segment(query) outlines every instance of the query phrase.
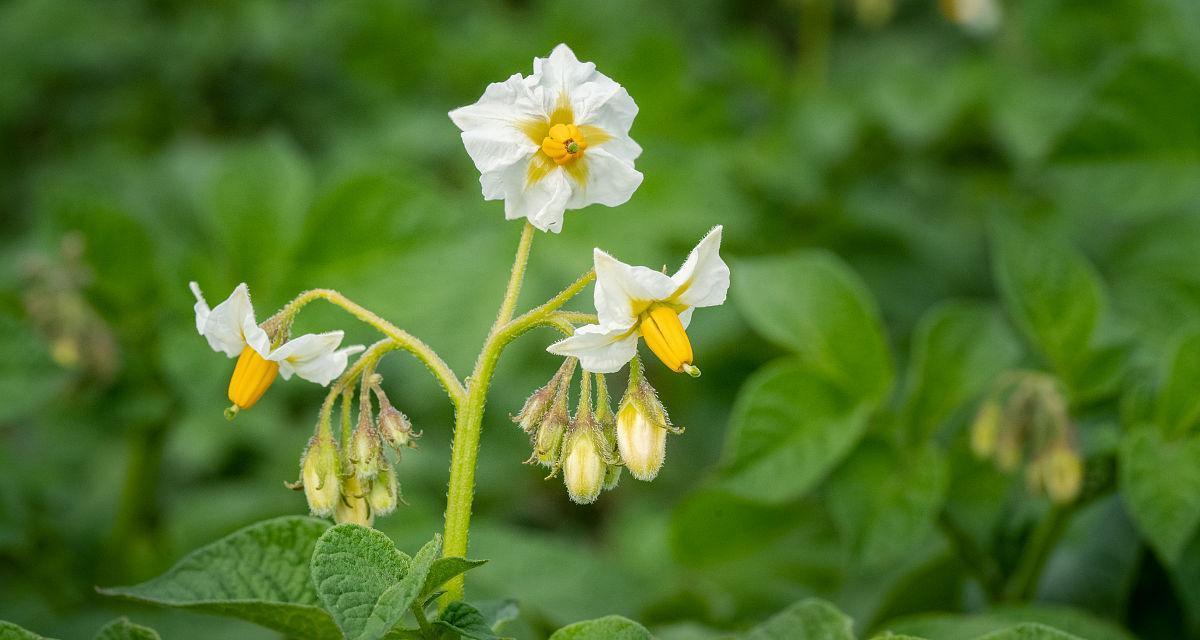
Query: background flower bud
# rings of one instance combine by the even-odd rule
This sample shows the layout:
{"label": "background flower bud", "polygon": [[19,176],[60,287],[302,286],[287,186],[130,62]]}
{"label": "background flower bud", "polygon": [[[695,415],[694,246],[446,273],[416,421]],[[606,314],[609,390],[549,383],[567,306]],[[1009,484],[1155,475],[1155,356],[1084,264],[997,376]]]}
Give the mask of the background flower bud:
{"label": "background flower bud", "polygon": [[310,511],[314,516],[327,517],[332,514],[335,507],[339,500],[340,491],[338,473],[339,469],[337,448],[331,437],[314,436],[310,441],[301,462],[301,480]]}
{"label": "background flower bud", "polygon": [[618,486],[620,478],[622,474],[623,467],[618,464],[610,464],[606,466],[604,484],[604,490],[606,491],[614,489]]}
{"label": "background flower bud", "polygon": [[1083,466],[1081,458],[1069,445],[1061,444],[1053,447],[1042,459],[1042,481],[1047,496],[1053,501],[1060,504],[1068,503],[1074,500],[1079,494],[1081,488],[1083,475]]}
{"label": "background flower bud", "polygon": [[970,435],[970,443],[973,453],[980,458],[988,458],[996,451],[997,439],[999,432],[1001,413],[1001,408],[998,403],[993,400],[987,400],[978,412],[971,426]]}
{"label": "background flower bud", "polygon": [[559,459],[562,447],[563,437],[566,427],[565,421],[558,419],[545,419],[539,427],[534,442],[534,458],[539,463],[548,467],[553,467]]}
{"label": "background flower bud", "polygon": [[564,481],[571,500],[579,504],[588,504],[595,501],[604,486],[605,478],[605,464],[589,426],[573,429],[564,447],[562,468]]}
{"label": "background flower bud", "polygon": [[340,498],[337,502],[334,511],[334,520],[338,523],[352,523],[370,527],[373,522],[373,514],[364,494],[361,484],[356,476],[352,475],[344,479]]}

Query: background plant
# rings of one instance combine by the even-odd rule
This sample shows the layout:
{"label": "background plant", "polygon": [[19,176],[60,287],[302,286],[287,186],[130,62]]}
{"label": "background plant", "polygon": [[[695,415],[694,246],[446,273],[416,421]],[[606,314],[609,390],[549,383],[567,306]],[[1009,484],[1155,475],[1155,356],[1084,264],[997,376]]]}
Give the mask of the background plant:
{"label": "background plant", "polygon": [[[274,309],[314,283],[378,301],[383,312],[445,350],[447,360],[466,371],[502,288],[516,229],[490,221],[495,207],[479,201],[473,172],[443,115],[569,32],[581,55],[601,63],[643,106],[634,133],[647,181],[627,206],[576,213],[527,285],[529,299],[549,296],[584,269],[590,246],[618,247],[637,260],[682,255],[700,232],[722,221],[739,310],[701,325],[705,377],[658,384],[675,422],[688,428],[654,485],[620,488],[585,510],[519,463],[528,441],[502,413],[515,412],[554,364],[538,345],[514,345],[485,435],[472,554],[492,561],[472,572],[472,598],[519,598],[521,617],[504,632],[534,638],[573,621],[621,613],[670,638],[749,630],[792,603],[816,594],[854,618],[859,637],[878,628],[928,637],[973,637],[1020,620],[1103,638],[1082,610],[1143,637],[1185,638],[1196,631],[1195,340],[1200,24],[1191,3],[1037,1],[1005,6],[1000,30],[970,36],[926,2],[900,2],[877,28],[859,22],[863,3],[543,4],[459,8],[397,2],[347,6],[241,3],[217,8],[135,3],[8,2],[0,15],[0,47],[7,65],[0,92],[0,616],[50,636],[85,637],[119,614],[177,638],[196,633],[190,614],[131,607],[93,594],[93,585],[132,584],[159,574],[188,552],[271,514],[297,514],[303,498],[273,487],[295,477],[296,456],[319,400],[308,389],[280,387],[231,428],[218,417],[227,363],[197,348],[181,281],[246,281]],[[1032,370],[1053,376],[1063,387],[1088,465],[1080,500],[1055,519],[1049,504],[969,452],[967,430],[990,384],[986,372]],[[400,549],[415,554],[441,521],[450,414],[415,363],[385,363],[397,399],[426,434],[400,477],[410,506],[380,525]],[[771,425],[749,419],[777,385],[804,390],[808,409],[791,432],[837,434],[838,439],[784,438],[775,460],[749,435]],[[241,623],[204,618],[205,632],[247,637],[266,632]],[[777,298],[770,309],[737,294],[758,284]],[[788,470],[783,481],[763,489],[754,479],[772,464]],[[797,275],[745,283],[736,274],[780,271]],[[306,330],[332,325],[334,311],[316,310]],[[1041,528],[1052,542],[1029,552]]]}

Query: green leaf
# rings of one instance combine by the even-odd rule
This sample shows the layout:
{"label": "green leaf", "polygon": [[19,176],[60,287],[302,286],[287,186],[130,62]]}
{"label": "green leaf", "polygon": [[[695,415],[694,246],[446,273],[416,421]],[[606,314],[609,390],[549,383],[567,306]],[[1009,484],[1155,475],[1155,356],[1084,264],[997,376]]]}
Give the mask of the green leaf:
{"label": "green leaf", "polygon": [[1190,333],[1177,343],[1171,359],[1164,387],[1159,395],[1157,406],[1156,421],[1165,434],[1178,435],[1186,433],[1200,418],[1200,393],[1196,392],[1197,383],[1200,379],[1200,333]]}
{"label": "green leaf", "polygon": [[51,359],[46,343],[27,326],[16,318],[0,311],[0,396],[5,400],[0,405],[0,421],[5,421],[22,416],[35,410],[57,394],[63,378],[62,372]]}
{"label": "green leaf", "polygon": [[878,567],[892,563],[901,558],[933,531],[934,520],[945,498],[948,479],[948,466],[940,451],[931,446],[903,454],[879,443],[868,443],[859,447],[843,466],[834,473],[828,484],[827,504],[855,559],[863,567]]}
{"label": "green leaf", "polygon": [[27,630],[13,623],[0,620],[0,640],[51,640]]}
{"label": "green leaf", "polygon": [[696,567],[708,566],[751,554],[795,528],[796,505],[763,505],[715,488],[704,488],[687,497],[675,509],[671,519],[671,544],[675,557],[685,564]]}
{"label": "green leaf", "polygon": [[1084,640],[1083,638],[1037,623],[1024,623],[1004,630],[998,631],[981,636],[978,640]]}
{"label": "green leaf", "polygon": [[1165,439],[1158,430],[1148,424],[1126,432],[1119,453],[1120,483],[1123,497],[1142,534],[1166,564],[1174,564],[1200,523],[1200,435],[1173,441]]}
{"label": "green leaf", "polygon": [[960,303],[948,303],[936,307],[925,315],[917,328],[907,377],[903,412],[914,441],[923,442],[933,435],[945,420],[963,404],[984,390],[997,374],[1014,365],[1021,355],[1021,346],[1005,321],[988,306]]}
{"label": "green leaf", "polygon": [[1130,59],[1100,85],[1090,100],[1081,101],[1082,110],[1076,123],[1065,132],[1052,155],[1049,175],[1064,201],[1087,216],[1099,211],[1137,215],[1193,207],[1200,202],[1200,126],[1194,116],[1200,109],[1200,74],[1175,60],[1142,57]]}
{"label": "green leaf", "polygon": [[767,366],[752,376],[740,392],[731,421],[731,431],[722,472],[721,488],[751,500],[776,503],[799,497],[813,487],[851,450],[866,429],[872,403],[858,401],[810,367],[794,359],[787,359]]}
{"label": "green leaf", "polygon": [[150,628],[134,624],[126,618],[122,617],[109,623],[97,633],[94,640],[160,640],[159,634]]}
{"label": "green leaf", "polygon": [[398,549],[385,534],[374,529],[352,524],[340,524],[329,529],[317,542],[312,555],[311,569],[313,582],[321,600],[349,640],[375,640],[382,637],[399,622],[420,594],[432,564],[440,550],[440,536],[428,543],[411,559]]}
{"label": "green leaf", "polygon": [[592,620],[575,623],[562,628],[553,633],[549,640],[653,640],[654,636],[646,629],[636,622],[620,616],[613,615]]}
{"label": "green leaf", "polygon": [[820,599],[807,599],[794,604],[780,612],[742,636],[742,640],[854,640],[852,620],[832,605]]}
{"label": "green leaf", "polygon": [[474,605],[488,623],[489,627],[494,631],[498,631],[508,623],[516,620],[519,616],[519,608],[516,600],[510,599],[501,599],[478,602]]}
{"label": "green leaf", "polygon": [[735,299],[743,315],[756,331],[782,346],[798,353],[815,368],[856,396],[877,400],[886,396],[892,384],[893,367],[883,328],[874,299],[859,277],[836,256],[822,251],[810,251],[789,256],[755,259],[742,262],[733,270]]}
{"label": "green leaf", "polygon": [[486,564],[488,560],[471,560],[460,557],[444,557],[436,559],[430,567],[420,595],[422,600],[435,592],[444,584],[451,579],[472,569]]}
{"label": "green leaf", "polygon": [[1035,633],[1027,630],[1016,631],[1017,626],[1036,625],[1046,629],[1058,630],[1061,636],[1010,636],[1014,638],[1072,639],[1076,637],[1091,640],[1134,640],[1133,636],[1115,624],[1078,610],[1060,606],[1038,605],[1022,605],[998,608],[981,614],[920,614],[890,621],[881,627],[895,633],[912,635],[933,640],[953,640],[991,638],[989,634],[1002,633]]}
{"label": "green leaf", "polygon": [[498,640],[502,637],[493,633],[493,626],[486,616],[474,607],[464,602],[458,601],[450,604],[434,624],[455,633],[463,637],[475,640]]}
{"label": "green leaf", "polygon": [[1009,227],[999,227],[996,236],[996,247],[993,266],[1005,306],[1010,316],[1026,335],[1031,344],[1040,352],[1073,391],[1089,364],[1093,334],[1099,320],[1102,304],[1102,288],[1098,277],[1084,257],[1070,247],[1028,232]]}
{"label": "green leaf", "polygon": [[251,525],[190,554],[161,576],[135,586],[100,589],[101,593],[147,603],[243,619],[281,632],[290,636],[334,640],[342,637],[329,615],[322,609],[307,564],[318,538],[330,526],[326,521],[304,517],[282,517]]}

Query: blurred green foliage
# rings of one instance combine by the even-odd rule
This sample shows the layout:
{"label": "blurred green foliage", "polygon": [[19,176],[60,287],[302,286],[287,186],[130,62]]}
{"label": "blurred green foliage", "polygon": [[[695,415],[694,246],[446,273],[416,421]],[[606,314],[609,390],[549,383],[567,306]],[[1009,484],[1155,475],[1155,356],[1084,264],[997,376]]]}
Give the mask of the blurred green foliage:
{"label": "blurred green foliage", "polygon": [[[433,344],[460,374],[468,369],[495,313],[519,229],[480,196],[474,171],[446,114],[563,41],[627,87],[642,109],[634,126],[645,183],[626,206],[569,213],[561,236],[537,236],[523,302],[543,300],[588,267],[593,245],[640,264],[677,263],[708,228],[722,222],[734,276],[733,303],[700,318],[691,333],[705,377],[695,380],[649,371],[683,437],[671,437],[665,469],[651,485],[627,479],[595,505],[580,508],[524,461],[529,445],[505,417],[553,373],[549,332],[527,335],[502,358],[484,426],[471,556],[491,560],[469,576],[472,599],[517,598],[522,615],[509,632],[534,639],[570,622],[617,613],[640,621],[662,638],[705,638],[748,629],[801,599],[819,595],[850,615],[860,636],[882,629],[932,638],[971,638],[1019,622],[1044,623],[1087,638],[1179,638],[1200,635],[1200,410],[1194,390],[1200,366],[1200,7],[1190,0],[1027,0],[1004,3],[997,31],[977,34],[947,19],[934,0],[702,0],[694,2],[180,2],[13,0],[0,6],[0,466],[0,616],[52,637],[84,637],[122,613],[171,637],[272,637],[255,626],[103,600],[92,587],[137,582],[159,574],[187,552],[254,521],[305,510],[303,496],[287,491],[322,394],[302,380],[280,385],[231,425],[220,417],[231,364],[195,336],[186,281],[196,279],[215,297],[248,281],[262,317],[307,287],[334,287]],[[1061,380],[1088,464],[1080,504],[1058,509],[969,453],[966,427],[993,378],[1021,366]],[[452,416],[436,385],[414,361],[392,356],[382,365],[388,392],[426,435],[399,468],[407,506],[376,524],[403,549],[415,550],[441,527]],[[333,309],[313,307],[298,329],[346,328],[353,343],[375,337]]]}

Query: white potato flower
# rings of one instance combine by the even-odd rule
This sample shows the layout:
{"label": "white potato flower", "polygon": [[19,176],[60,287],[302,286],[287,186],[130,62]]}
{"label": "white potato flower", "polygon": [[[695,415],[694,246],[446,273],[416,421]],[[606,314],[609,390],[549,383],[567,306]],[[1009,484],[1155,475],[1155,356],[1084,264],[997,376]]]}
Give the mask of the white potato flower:
{"label": "white potato flower", "polygon": [[647,267],[626,265],[598,248],[594,251],[596,282],[594,298],[599,323],[582,326],[571,336],[551,345],[547,350],[554,354],[577,357],[584,370],[599,373],[614,373],[635,356],[639,335],[655,355],[673,371],[699,375],[699,370],[693,366],[693,351],[685,329],[689,324],[694,308],[721,305],[725,300],[729,285],[729,269],[719,255],[722,227],[716,226],[698,243],[680,269],[672,277]]}
{"label": "white potato flower", "polygon": [[534,58],[534,74],[524,78],[519,72],[503,82],[490,84],[476,103],[449,112],[450,119],[461,129],[464,146],[479,171],[484,200],[504,200],[506,219],[527,218],[538,230],[560,232],[565,210],[582,208],[596,203],[612,207],[627,202],[642,181],[643,175],[634,168],[634,162],[642,148],[628,136],[638,108],[623,86],[597,71],[593,62],[580,62],[568,46],[560,43],[547,58]]}
{"label": "white potato flower", "polygon": [[349,355],[362,351],[364,347],[357,345],[338,350],[344,335],[342,331],[302,335],[273,348],[271,338],[256,321],[246,283],[238,284],[228,299],[210,309],[195,281],[188,284],[196,299],[194,306],[197,330],[214,350],[238,359],[228,390],[229,398],[239,409],[248,409],[258,401],[279,374],[286,380],[295,375],[318,384],[327,385],[345,370]]}

